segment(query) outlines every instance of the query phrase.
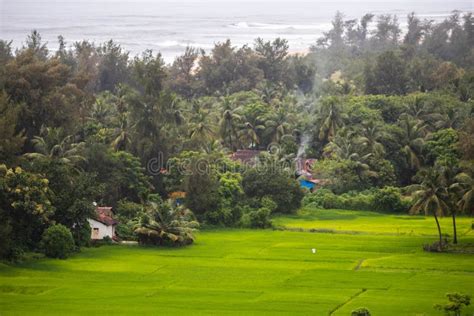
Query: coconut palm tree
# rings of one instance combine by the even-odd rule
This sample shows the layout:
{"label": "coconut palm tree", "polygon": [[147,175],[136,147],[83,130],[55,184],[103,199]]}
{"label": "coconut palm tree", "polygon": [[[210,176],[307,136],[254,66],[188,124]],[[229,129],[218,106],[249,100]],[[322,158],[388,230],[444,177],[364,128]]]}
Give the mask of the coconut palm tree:
{"label": "coconut palm tree", "polygon": [[443,118],[441,114],[435,112],[423,99],[418,96],[414,96],[411,102],[405,105],[406,110],[406,114],[410,116],[416,121],[423,124],[428,124],[430,125],[439,120]]}
{"label": "coconut palm tree", "polygon": [[209,112],[199,107],[192,115],[190,120],[189,135],[191,141],[194,142],[200,146],[205,147],[212,139],[214,135],[214,129],[213,120]]}
{"label": "coconut palm tree", "polygon": [[32,153],[26,153],[25,157],[35,160],[57,160],[62,163],[73,166],[77,165],[80,162],[85,161],[85,159],[81,154],[85,144],[83,142],[75,143],[72,135],[65,135],[65,134],[62,128],[54,128],[48,127],[41,129],[41,136],[35,136],[32,141],[35,151]]}
{"label": "coconut palm tree", "polygon": [[369,158],[373,156],[372,152],[367,152],[367,145],[358,141],[355,132],[349,130],[344,128],[339,131],[334,140],[324,147],[324,151],[325,155],[334,157],[340,159],[348,160],[352,161],[354,169],[361,181],[365,177],[377,177],[378,175],[375,171],[371,170],[370,166],[368,163]]}
{"label": "coconut palm tree", "polygon": [[405,156],[409,167],[414,170],[418,170],[420,168],[422,160],[421,154],[423,146],[425,142],[426,130],[426,126],[423,122],[418,122],[412,119],[407,115],[403,115],[399,122],[400,132],[398,141],[401,146],[401,151]]}
{"label": "coconut palm tree", "polygon": [[464,172],[458,174],[455,178],[456,182],[454,185],[460,189],[460,197],[457,204],[463,212],[467,213],[470,215],[474,215],[474,181],[473,177]]}
{"label": "coconut palm tree", "polygon": [[440,250],[443,244],[441,229],[438,217],[444,216],[448,208],[448,201],[449,197],[444,177],[438,168],[421,169],[416,177],[421,180],[420,184],[416,184],[409,187],[410,191],[413,192],[414,203],[410,210],[410,214],[416,214],[423,213],[426,215],[433,215],[434,219],[435,219],[438,231],[439,239],[438,249]]}
{"label": "coconut palm tree", "polygon": [[192,212],[182,206],[175,206],[170,201],[162,203],[154,202],[149,202],[146,208],[146,215],[141,220],[140,224],[136,227],[135,231],[141,244],[156,245],[181,246],[188,245],[194,242],[194,237],[193,233],[199,226]]}
{"label": "coconut palm tree", "polygon": [[452,198],[453,202],[451,211],[453,223],[454,237],[453,241],[456,245],[457,242],[456,223],[456,210],[458,209],[462,212],[466,213],[470,215],[474,214],[474,181],[468,173],[464,172],[459,172],[454,178],[449,187],[450,192],[452,193]]}
{"label": "coconut palm tree", "polygon": [[273,100],[279,97],[279,89],[276,89],[276,87],[270,83],[267,82],[260,90],[260,96],[263,102],[270,104],[272,100]]}
{"label": "coconut palm tree", "polygon": [[112,148],[117,151],[122,150],[126,150],[131,143],[133,126],[129,126],[129,122],[128,113],[124,112],[125,113],[119,113],[117,119],[117,125],[118,125],[115,129],[113,133],[113,140],[111,143]]}
{"label": "coconut palm tree", "polygon": [[219,125],[220,127],[220,132],[225,144],[232,150],[234,150],[236,146],[235,142],[239,141],[238,140],[237,131],[237,126],[240,120],[241,120],[241,116],[237,114],[235,110],[227,109],[223,112]]}
{"label": "coconut palm tree", "polygon": [[101,98],[97,98],[96,102],[93,105],[90,114],[88,118],[89,120],[94,122],[103,126],[107,126],[109,122],[109,118],[111,115],[112,111],[111,107],[106,101],[103,97]]}
{"label": "coconut palm tree", "polygon": [[382,157],[385,153],[385,149],[383,143],[382,145],[382,140],[388,136],[381,125],[376,123],[376,122],[372,120],[370,121],[366,121],[362,123],[362,128],[356,141],[362,144],[367,147],[367,149],[377,157]]}
{"label": "coconut palm tree", "polygon": [[336,97],[332,97],[324,100],[320,105],[317,115],[318,136],[320,141],[327,143],[333,140],[337,132],[338,128],[343,125],[343,118],[344,116],[337,98]]}
{"label": "coconut palm tree", "polygon": [[263,129],[263,128],[264,127],[259,125],[255,126],[249,122],[246,122],[243,126],[243,127],[240,131],[239,136],[243,143],[247,143],[250,148],[254,148],[257,147],[260,143],[259,131]]}
{"label": "coconut palm tree", "polygon": [[283,108],[279,108],[276,112],[273,113],[270,117],[265,123],[265,133],[271,137],[272,141],[279,143],[283,136],[288,134],[291,126],[291,123],[295,121],[293,115]]}
{"label": "coconut palm tree", "polygon": [[439,168],[440,173],[444,178],[444,182],[447,188],[448,197],[447,200],[447,204],[449,208],[449,211],[452,217],[453,231],[453,243],[457,245],[457,237],[456,216],[458,212],[458,207],[456,204],[457,200],[457,196],[461,193],[461,184],[457,184],[457,174],[458,170],[457,163],[445,161],[444,162],[435,164],[435,167]]}

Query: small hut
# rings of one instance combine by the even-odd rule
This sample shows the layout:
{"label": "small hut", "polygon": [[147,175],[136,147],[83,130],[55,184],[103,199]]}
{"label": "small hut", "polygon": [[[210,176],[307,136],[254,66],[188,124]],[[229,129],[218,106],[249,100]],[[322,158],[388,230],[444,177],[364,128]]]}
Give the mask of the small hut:
{"label": "small hut", "polygon": [[91,228],[91,240],[100,240],[104,238],[104,237],[108,237],[112,239],[116,238],[115,232],[115,228],[118,223],[113,217],[112,207],[96,207],[96,211],[93,218],[88,219],[89,224]]}

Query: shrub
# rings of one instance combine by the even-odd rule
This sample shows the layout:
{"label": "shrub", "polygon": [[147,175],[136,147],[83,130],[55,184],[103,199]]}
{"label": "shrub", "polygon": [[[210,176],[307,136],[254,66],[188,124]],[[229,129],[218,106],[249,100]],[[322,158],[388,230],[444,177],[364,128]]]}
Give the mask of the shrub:
{"label": "shrub", "polygon": [[370,311],[366,308],[364,307],[363,307],[356,309],[351,312],[351,316],[369,316],[371,315]]}
{"label": "shrub", "polygon": [[264,167],[260,168],[253,168],[244,173],[242,184],[245,193],[248,197],[261,199],[265,197],[269,197],[278,205],[274,212],[285,213],[291,213],[296,211],[301,205],[301,201],[303,197],[303,193],[298,182],[283,171],[275,170],[269,167]]}
{"label": "shrub", "polygon": [[332,209],[339,209],[356,210],[369,211],[407,213],[410,207],[411,201],[403,200],[399,189],[394,187],[386,187],[381,189],[377,189],[373,191],[351,192],[338,195],[334,194],[331,190],[325,189],[320,189],[312,193],[305,196],[303,200],[303,205],[319,208]]}
{"label": "shrub", "polygon": [[237,208],[221,208],[216,210],[207,212],[205,214],[205,219],[207,223],[214,225],[233,226],[240,218],[240,210]]}
{"label": "shrub", "polygon": [[72,235],[69,229],[61,224],[51,226],[45,230],[42,236],[41,243],[41,248],[46,256],[54,258],[59,258],[63,259],[68,257],[74,250],[74,240]]}
{"label": "shrub", "polygon": [[462,310],[465,306],[469,306],[471,302],[471,298],[470,295],[458,293],[448,293],[446,295],[448,299],[449,303],[442,305],[437,303],[434,307],[440,311],[444,311],[447,315],[451,315],[460,316]]}
{"label": "shrub", "polygon": [[13,247],[9,248],[5,258],[12,262],[20,262],[23,260],[25,256],[25,252],[22,248],[18,247]]}
{"label": "shrub", "polygon": [[128,201],[129,200],[120,200],[117,205],[115,209],[117,215],[123,218],[130,219],[132,219],[138,217],[143,211],[143,206],[140,204]]}
{"label": "shrub", "polygon": [[440,243],[439,241],[429,244],[424,244],[423,246],[423,250],[427,252],[444,252],[448,244],[447,240],[445,240]]}
{"label": "shrub", "polygon": [[330,202],[328,201],[333,201],[337,196],[331,191],[327,189],[319,189],[314,192],[310,194],[305,195],[302,202],[303,206],[309,206],[319,208],[330,208],[332,207],[328,207]]}
{"label": "shrub", "polygon": [[123,221],[119,221],[119,223],[116,227],[116,233],[119,238],[123,240],[136,240],[137,238],[135,234],[134,233],[134,226],[138,223],[137,220],[132,220],[128,221],[124,220]]}
{"label": "shrub", "polygon": [[271,227],[270,215],[271,213],[270,209],[263,207],[257,210],[251,211],[249,214],[249,221],[250,227],[255,228],[266,228]]}
{"label": "shrub", "polygon": [[71,232],[75,241],[76,246],[79,247],[85,247],[90,245],[91,237],[91,228],[88,222],[87,221],[81,225],[77,225],[73,228]]}
{"label": "shrub", "polygon": [[267,209],[271,211],[269,212],[274,212],[277,208],[278,206],[273,200],[271,197],[263,197],[261,201],[261,204],[262,208],[266,208]]}
{"label": "shrub", "polygon": [[140,221],[140,223],[134,232],[137,236],[139,244],[143,245],[166,246],[171,246],[176,247],[188,245],[193,243],[195,238],[193,233],[199,226],[195,219],[194,215],[190,210],[180,206],[175,206],[168,201],[167,203],[161,203],[149,202],[146,208],[146,212]]}
{"label": "shrub", "polygon": [[375,191],[373,207],[372,206],[373,210],[383,212],[395,212],[397,213],[408,212],[409,207],[406,203],[402,201],[400,191],[398,188],[392,187],[389,186]]}
{"label": "shrub", "polygon": [[371,192],[345,193],[340,195],[336,195],[331,191],[327,189],[319,189],[313,193],[306,195],[303,201],[303,206],[311,206],[319,208],[332,209],[366,210],[372,210],[373,199],[373,195]]}

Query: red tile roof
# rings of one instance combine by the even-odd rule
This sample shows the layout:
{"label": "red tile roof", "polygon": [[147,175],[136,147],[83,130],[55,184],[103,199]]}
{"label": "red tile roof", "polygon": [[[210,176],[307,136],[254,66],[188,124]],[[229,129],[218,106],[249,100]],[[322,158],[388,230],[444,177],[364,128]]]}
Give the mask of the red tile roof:
{"label": "red tile roof", "polygon": [[261,151],[257,150],[244,149],[242,150],[238,150],[232,154],[230,158],[235,161],[239,161],[244,164],[248,164],[252,165],[256,164],[257,160],[257,156],[259,155]]}
{"label": "red tile roof", "polygon": [[112,207],[97,207],[96,209],[95,220],[96,220],[108,226],[115,225],[119,224],[118,223],[113,217]]}

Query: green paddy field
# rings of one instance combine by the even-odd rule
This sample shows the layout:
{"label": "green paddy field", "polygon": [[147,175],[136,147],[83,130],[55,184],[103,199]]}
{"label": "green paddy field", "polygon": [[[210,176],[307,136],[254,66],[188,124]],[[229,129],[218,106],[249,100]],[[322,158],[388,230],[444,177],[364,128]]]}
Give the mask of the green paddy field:
{"label": "green paddy field", "polygon": [[[384,215],[365,211],[313,210],[301,210],[298,215],[274,218],[274,224],[284,230],[206,230],[198,233],[196,244],[180,249],[143,248],[136,246],[108,246],[87,249],[67,260],[40,259],[14,266],[0,264],[0,315],[55,314],[67,315],[76,314],[148,314],[171,315],[208,314],[221,315],[233,314],[302,315],[349,315],[354,308],[366,307],[375,315],[444,315],[434,309],[433,304],[445,302],[445,293],[454,291],[474,294],[474,255],[467,253],[427,253],[422,251],[422,244],[436,241],[436,230],[433,218]],[[465,246],[474,244],[471,218],[458,218],[460,243]],[[441,223],[445,233],[452,234],[449,218],[444,218]],[[464,314],[473,316],[474,312],[472,305]]]}

